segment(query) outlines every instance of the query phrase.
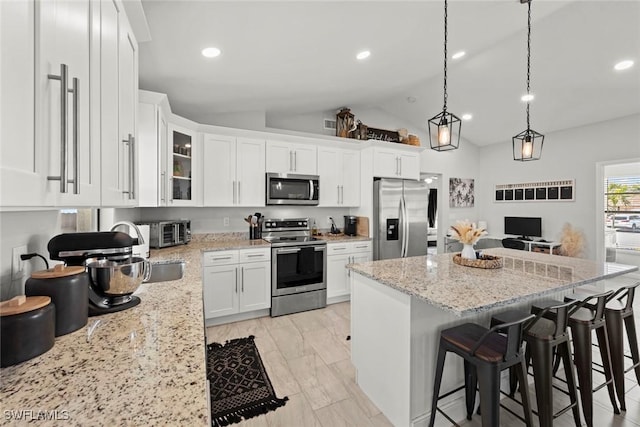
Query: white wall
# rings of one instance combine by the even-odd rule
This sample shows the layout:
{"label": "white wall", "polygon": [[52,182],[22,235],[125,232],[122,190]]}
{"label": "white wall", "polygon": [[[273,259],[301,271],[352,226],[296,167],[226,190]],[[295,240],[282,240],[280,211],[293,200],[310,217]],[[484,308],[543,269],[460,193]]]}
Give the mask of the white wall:
{"label": "white wall", "polygon": [[[479,152],[480,176],[481,185],[477,185],[477,199],[480,216],[487,221],[490,234],[503,235],[503,216],[542,216],[543,235],[546,240],[559,239],[562,226],[567,222],[582,230],[587,236],[586,258],[596,259],[596,235],[603,232],[597,216],[603,216],[603,209],[598,209],[599,197],[597,188],[602,186],[598,182],[597,163],[612,161],[631,161],[640,157],[640,114],[585,126],[546,134],[541,160],[531,162],[517,162],[513,160],[511,143],[501,143],[482,148]],[[567,202],[509,202],[495,203],[494,198],[494,185],[545,180],[551,179],[575,179],[575,201]]]}
{"label": "white wall", "polygon": [[43,270],[45,266],[41,259],[37,257],[25,262],[25,273],[22,279],[11,281],[11,270],[12,248],[23,245],[27,246],[28,253],[36,252],[48,258],[47,242],[54,236],[60,233],[60,219],[59,210],[53,211],[1,212],[0,217],[0,266],[0,300],[6,300],[16,295],[24,293],[24,283],[33,271]]}

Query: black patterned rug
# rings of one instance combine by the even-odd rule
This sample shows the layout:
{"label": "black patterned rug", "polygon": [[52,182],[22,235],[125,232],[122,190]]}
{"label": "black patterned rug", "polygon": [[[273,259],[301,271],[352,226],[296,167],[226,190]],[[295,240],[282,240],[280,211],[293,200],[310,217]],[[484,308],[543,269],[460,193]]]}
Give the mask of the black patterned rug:
{"label": "black patterned rug", "polygon": [[254,342],[254,335],[248,337],[230,340],[223,345],[219,343],[212,343],[207,346],[207,377],[210,383],[212,426],[225,426],[269,412],[285,405],[288,397],[280,399],[276,397],[274,391]]}

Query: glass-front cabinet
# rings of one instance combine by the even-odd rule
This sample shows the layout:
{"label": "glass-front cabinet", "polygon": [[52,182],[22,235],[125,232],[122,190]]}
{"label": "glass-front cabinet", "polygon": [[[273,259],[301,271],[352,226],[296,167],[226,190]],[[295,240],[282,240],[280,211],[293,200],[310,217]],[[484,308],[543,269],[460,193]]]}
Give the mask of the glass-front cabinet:
{"label": "glass-front cabinet", "polygon": [[169,205],[174,205],[193,206],[198,205],[199,201],[197,190],[198,186],[196,157],[198,156],[197,132],[171,125],[169,131],[169,174],[169,184],[167,188],[168,191]]}

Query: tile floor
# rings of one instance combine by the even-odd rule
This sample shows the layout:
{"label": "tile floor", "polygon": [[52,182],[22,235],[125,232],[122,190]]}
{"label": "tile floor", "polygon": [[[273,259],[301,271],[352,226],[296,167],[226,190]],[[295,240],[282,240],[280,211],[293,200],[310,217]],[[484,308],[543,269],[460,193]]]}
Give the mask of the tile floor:
{"label": "tile floor", "polygon": [[[350,361],[350,341],[346,340],[350,327],[350,307],[349,302],[331,305],[323,309],[274,318],[266,317],[207,328],[207,342],[219,342],[253,334],[258,348],[278,397],[288,396],[289,400],[285,406],[262,416],[242,422],[240,426],[298,427],[377,426],[391,426],[386,418],[355,384],[355,370]],[[640,386],[636,383],[633,371],[626,374],[627,411],[614,416],[605,387],[596,393],[594,405],[594,426],[640,426]],[[480,417],[475,415],[471,421],[466,420],[462,400],[444,410],[462,426],[481,426]],[[520,426],[525,425],[506,411],[501,410],[501,426]],[[573,419],[570,411],[555,420],[554,426],[574,426]],[[556,392],[558,408],[562,407],[569,399]],[[436,426],[447,426],[451,424],[439,414],[436,419]],[[529,384],[531,396],[535,396],[533,385]],[[521,414],[521,409],[515,405],[514,411]],[[596,373],[594,382],[600,380]],[[599,356],[594,356],[594,360],[599,360]],[[537,416],[533,421],[537,425]]]}

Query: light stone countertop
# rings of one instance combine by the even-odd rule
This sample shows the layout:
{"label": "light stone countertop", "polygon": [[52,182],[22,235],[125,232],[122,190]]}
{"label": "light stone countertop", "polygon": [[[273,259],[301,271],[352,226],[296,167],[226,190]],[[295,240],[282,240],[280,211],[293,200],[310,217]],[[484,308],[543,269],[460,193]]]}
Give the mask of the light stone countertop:
{"label": "light stone countertop", "polygon": [[[237,249],[270,246],[262,240],[251,241],[237,236],[201,235],[186,245],[151,251],[151,262],[179,259],[186,261],[185,277],[178,281],[142,284],[135,293],[142,299],[138,306],[116,313],[90,318],[88,325],[70,334],[56,338],[54,347],[43,355],[14,366],[0,369],[0,399],[2,411],[0,425],[26,425],[8,418],[6,411],[33,411],[25,415],[34,419],[41,414],[57,411],[58,420],[38,421],[36,425],[105,426],[127,425],[146,426],[172,425],[208,426],[208,412],[201,268],[202,252],[210,250]],[[88,329],[97,320],[101,321],[88,339]]]}
{"label": "light stone countertop", "polygon": [[589,260],[500,248],[483,250],[483,253],[504,257],[504,267],[497,269],[483,269],[464,266],[453,263],[453,253],[384,260],[348,265],[351,270],[385,285],[421,299],[431,304],[460,316],[476,313],[564,290],[638,270],[638,266],[633,266],[611,263],[599,263]]}

